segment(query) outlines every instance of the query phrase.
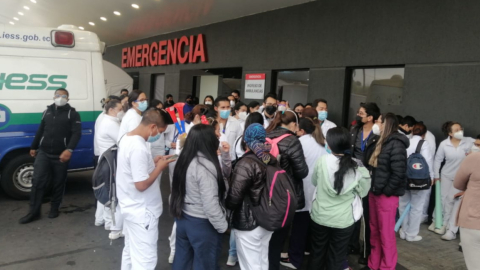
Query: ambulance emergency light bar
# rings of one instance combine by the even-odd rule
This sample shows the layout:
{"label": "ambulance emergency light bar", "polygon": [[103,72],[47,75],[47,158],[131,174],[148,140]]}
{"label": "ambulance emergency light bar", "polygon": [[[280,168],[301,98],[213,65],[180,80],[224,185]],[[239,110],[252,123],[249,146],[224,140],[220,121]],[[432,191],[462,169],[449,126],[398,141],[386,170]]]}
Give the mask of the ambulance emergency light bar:
{"label": "ambulance emergency light bar", "polygon": [[51,33],[51,42],[54,47],[62,47],[73,48],[75,45],[75,40],[73,32],[61,30],[52,30]]}

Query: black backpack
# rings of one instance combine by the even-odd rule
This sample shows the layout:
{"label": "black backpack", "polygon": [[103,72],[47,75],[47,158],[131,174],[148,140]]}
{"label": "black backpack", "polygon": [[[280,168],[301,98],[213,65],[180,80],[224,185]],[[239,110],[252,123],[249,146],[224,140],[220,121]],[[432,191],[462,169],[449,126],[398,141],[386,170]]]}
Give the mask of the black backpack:
{"label": "black backpack", "polygon": [[[256,221],[263,228],[269,231],[275,231],[287,227],[293,220],[297,206],[297,198],[293,181],[284,170],[279,167],[271,165],[267,165],[257,159],[256,161],[264,165],[266,169],[266,181],[260,197],[259,204],[256,206],[252,205],[252,211]],[[243,157],[246,158],[255,158],[253,157]]]}
{"label": "black backpack", "polygon": [[420,140],[416,148],[416,151],[408,157],[407,162],[407,170],[406,174],[408,183],[407,188],[409,190],[423,190],[430,189],[431,185],[431,181],[428,164],[425,159],[420,153],[424,140]]}
{"label": "black backpack", "polygon": [[108,207],[111,209],[113,225],[115,225],[115,210],[118,203],[116,192],[116,179],[117,159],[118,145],[113,145],[100,156],[98,163],[93,175],[92,180],[92,184],[94,192],[95,198],[106,207]]}

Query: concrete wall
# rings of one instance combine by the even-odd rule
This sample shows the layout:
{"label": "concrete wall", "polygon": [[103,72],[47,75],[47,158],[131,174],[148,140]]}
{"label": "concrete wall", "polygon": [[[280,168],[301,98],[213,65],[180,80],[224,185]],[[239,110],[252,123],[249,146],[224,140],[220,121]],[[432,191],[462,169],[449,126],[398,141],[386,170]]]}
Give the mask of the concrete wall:
{"label": "concrete wall", "polygon": [[480,134],[479,110],[480,92],[478,88],[480,84],[480,15],[480,0],[449,1],[443,0],[319,0],[314,2],[179,32],[159,36],[108,48],[105,59],[120,66],[121,60],[121,49],[125,47],[193,34],[205,33],[209,62],[205,63],[156,67],[131,68],[127,71],[140,71],[140,89],[150,89],[150,73],[166,73],[166,93],[172,93],[178,101],[179,93],[186,94],[188,82],[182,82],[181,70],[235,67],[243,67],[243,73],[266,72],[266,92],[270,91],[272,70],[310,68],[309,100],[323,96],[329,101],[329,118],[338,123],[342,123],[344,100],[346,67],[397,65],[405,65],[404,107],[396,113],[408,114],[424,121],[439,141],[445,137],[440,134],[441,123],[448,120],[456,120],[464,124],[467,137]]}

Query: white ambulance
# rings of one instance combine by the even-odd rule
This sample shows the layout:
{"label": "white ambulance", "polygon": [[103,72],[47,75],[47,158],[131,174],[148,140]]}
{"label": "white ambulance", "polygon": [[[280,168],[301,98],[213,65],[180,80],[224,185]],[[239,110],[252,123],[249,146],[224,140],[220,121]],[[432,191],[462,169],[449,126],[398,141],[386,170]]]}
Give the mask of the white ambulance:
{"label": "white ambulance", "polygon": [[95,33],[79,30],[75,26],[66,25],[55,28],[40,28],[9,26],[0,24],[0,177],[1,186],[8,195],[14,198],[20,199],[28,197],[32,185],[33,167],[33,158],[29,156],[30,146],[40,123],[43,111],[53,102],[54,91],[59,88],[66,88],[70,94],[69,104],[80,113],[82,124],[82,138],[74,152],[69,166],[69,170],[81,170],[93,168],[93,136],[95,119],[102,111],[102,101],[106,96],[106,84],[102,55],[106,47]]}

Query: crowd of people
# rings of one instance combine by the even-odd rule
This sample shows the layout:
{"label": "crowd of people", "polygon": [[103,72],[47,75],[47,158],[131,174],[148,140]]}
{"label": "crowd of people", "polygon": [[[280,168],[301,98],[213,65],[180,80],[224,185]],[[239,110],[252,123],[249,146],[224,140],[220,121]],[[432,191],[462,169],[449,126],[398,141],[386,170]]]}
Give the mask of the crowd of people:
{"label": "crowd of people", "polygon": [[[122,258],[122,269],[154,269],[157,263],[158,221],[163,209],[159,183],[163,172],[168,168],[171,190],[168,209],[175,220],[170,237],[170,262],[174,270],[197,269],[218,269],[222,235],[230,230],[229,256],[226,264],[232,266],[238,262],[241,269],[262,270],[277,270],[282,265],[292,269],[300,269],[304,263],[310,269],[349,269],[347,258],[349,254],[359,254],[359,264],[366,265],[364,269],[395,269],[398,259],[395,227],[400,222],[399,238],[411,242],[421,241],[420,224],[427,221],[432,184],[441,185],[442,227],[435,227],[435,219],[429,229],[446,241],[455,239],[460,229],[463,250],[467,267],[473,270],[479,263],[480,242],[479,187],[480,135],[475,138],[465,137],[460,123],[449,121],[442,128],[445,135],[437,150],[435,138],[424,123],[411,116],[402,117],[391,113],[382,113],[375,103],[361,103],[349,130],[328,120],[328,101],[320,98],[308,104],[289,105],[289,101],[279,100],[275,94],[267,94],[262,102],[242,103],[240,91],[235,90],[227,97],[206,96],[200,105],[194,96],[188,96],[180,106],[175,105],[172,95],[167,95],[165,103],[155,99],[148,102],[145,92],[134,90],[119,97],[111,96],[106,100],[104,110],[95,123],[95,160],[111,147],[118,144],[116,180],[116,189],[119,205],[113,210],[98,203],[95,218],[95,226],[105,226],[111,240],[126,237]],[[78,139],[67,137],[68,148],[49,153],[43,137],[56,125],[45,116],[32,146],[32,156],[37,156],[30,211],[20,222],[27,223],[37,219],[45,178],[36,168],[51,162],[54,154],[60,155],[60,163],[66,163]],[[48,110],[69,111],[68,91],[60,89],[55,92],[55,103]],[[52,202],[52,218],[57,216],[61,196]],[[75,121],[65,119],[64,124],[75,125]],[[288,250],[282,251],[288,241]],[[74,135],[70,126],[69,137]]]}

